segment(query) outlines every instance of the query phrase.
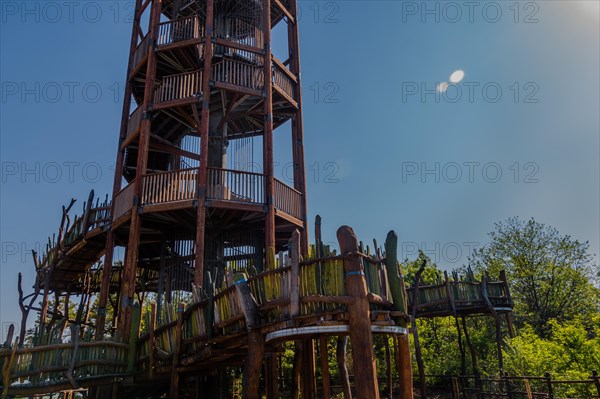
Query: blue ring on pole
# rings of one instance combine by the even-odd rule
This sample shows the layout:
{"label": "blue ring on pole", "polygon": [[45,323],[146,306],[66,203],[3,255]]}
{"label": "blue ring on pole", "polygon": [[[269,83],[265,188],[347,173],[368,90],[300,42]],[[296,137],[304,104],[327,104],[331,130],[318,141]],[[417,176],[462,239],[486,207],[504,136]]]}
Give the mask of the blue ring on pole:
{"label": "blue ring on pole", "polygon": [[246,279],[242,279],[237,281],[233,284],[237,286],[238,285],[244,283],[248,282],[247,281]]}
{"label": "blue ring on pole", "polygon": [[348,276],[356,275],[365,276],[365,273],[361,271],[349,271],[351,272],[346,272],[345,275]]}

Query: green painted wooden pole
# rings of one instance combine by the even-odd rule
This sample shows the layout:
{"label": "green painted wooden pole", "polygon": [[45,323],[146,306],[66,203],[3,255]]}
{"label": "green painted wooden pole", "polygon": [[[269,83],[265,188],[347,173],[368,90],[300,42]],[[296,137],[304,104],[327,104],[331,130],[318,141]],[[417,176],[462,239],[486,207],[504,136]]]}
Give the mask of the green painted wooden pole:
{"label": "green painted wooden pole", "polygon": [[399,275],[397,266],[398,264],[397,256],[398,238],[397,234],[392,230],[387,235],[385,244],[386,256],[386,268],[395,309],[404,313],[407,313],[407,308],[404,293],[404,279]]}
{"label": "green painted wooden pole", "polygon": [[127,371],[131,374],[134,372],[137,353],[137,344],[139,336],[139,330],[141,319],[141,309],[140,304],[136,302],[132,308],[132,312],[131,327],[129,337],[128,365]]}

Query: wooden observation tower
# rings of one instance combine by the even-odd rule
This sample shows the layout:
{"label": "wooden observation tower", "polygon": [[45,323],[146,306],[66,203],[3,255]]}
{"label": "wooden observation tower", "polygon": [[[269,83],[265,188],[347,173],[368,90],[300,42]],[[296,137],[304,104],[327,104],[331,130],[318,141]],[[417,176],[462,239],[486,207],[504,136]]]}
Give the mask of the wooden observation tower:
{"label": "wooden observation tower", "polygon": [[[513,305],[504,274],[498,281],[462,282],[457,278],[426,287],[417,277],[411,287],[407,287],[397,255],[398,236],[390,231],[383,247],[374,246],[374,253],[360,243],[351,228],[342,225],[337,233],[340,253],[322,244],[319,216],[315,224],[315,245],[308,245],[298,27],[296,0],[136,0],[112,196],[101,203],[91,193],[79,217],[69,215],[75,201],[63,209],[60,227],[42,254],[33,253],[37,276],[33,293],[24,295],[19,275],[19,303],[23,315],[19,335],[13,344],[14,326],[0,350],[0,398],[83,390],[92,398],[200,398],[221,399],[233,397],[274,399],[282,397],[330,398],[334,391],[329,369],[330,345],[337,343],[338,376],[345,398],[379,399],[380,390],[392,398],[413,399],[408,330],[411,321],[419,360],[416,317],[494,315],[500,357],[500,315],[509,315]],[[291,147],[285,151],[294,173],[284,182],[274,175],[274,135],[290,135]],[[279,363],[285,346],[294,350],[292,381],[280,390],[282,368]],[[386,383],[378,381],[376,344],[385,346]],[[40,313],[30,345],[26,340],[27,318],[31,309]],[[353,387],[346,362],[348,336],[352,345]],[[272,35],[281,47],[274,55]],[[242,374],[240,391],[232,388]],[[419,361],[422,385],[424,373]]]}
{"label": "wooden observation tower", "polygon": [[[286,247],[295,228],[303,232],[302,247],[306,253],[306,208],[298,31],[295,0],[137,0],[134,20],[112,203],[112,225],[106,244],[105,264],[110,265],[115,245],[126,247],[120,298],[119,331],[125,336],[129,330],[132,304],[136,289],[136,277],[142,269],[159,275],[156,290],[160,297],[172,298],[175,291],[189,291],[192,286],[207,288],[207,276],[220,287],[226,269],[242,269],[251,264],[258,272],[270,269],[274,253]],[[293,183],[287,184],[274,177],[274,134],[291,134],[290,161],[293,165]],[[276,58],[271,47],[273,29],[284,24],[279,40],[288,44],[285,59]],[[110,273],[104,272],[99,306],[105,310],[109,291]],[[150,19],[147,33],[142,31],[141,21],[144,14]],[[104,329],[104,320],[99,320],[98,330]]]}

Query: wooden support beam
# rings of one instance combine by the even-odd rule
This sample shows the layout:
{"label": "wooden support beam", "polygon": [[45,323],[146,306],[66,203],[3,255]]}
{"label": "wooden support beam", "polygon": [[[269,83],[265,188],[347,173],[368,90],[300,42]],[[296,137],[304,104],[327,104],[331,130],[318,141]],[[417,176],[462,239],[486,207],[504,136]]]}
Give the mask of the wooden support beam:
{"label": "wooden support beam", "polygon": [[259,328],[260,322],[260,317],[257,304],[247,283],[245,274],[240,273],[235,275],[235,279],[236,295],[243,313],[248,332],[247,336],[248,342],[248,352],[244,366],[242,395],[243,399],[260,399],[259,391],[260,375],[263,363],[264,353],[264,338]]}
{"label": "wooden support beam", "polygon": [[183,315],[185,308],[185,303],[179,303],[177,311],[177,322],[175,330],[175,335],[174,350],[171,365],[170,396],[171,399],[179,399],[179,385],[180,377],[177,368],[180,363],[180,356],[182,348],[183,317]]}
{"label": "wooden support beam", "polygon": [[344,399],[352,399],[352,395],[348,369],[347,370],[346,358],[348,338],[347,336],[341,336],[337,338],[336,357],[338,368],[339,373],[343,391]]}
{"label": "wooden support beam", "polygon": [[396,353],[397,368],[399,376],[399,392],[398,399],[413,399],[413,383],[411,361],[411,355],[409,345],[409,339],[408,335],[399,335],[396,340],[397,344]]}
{"label": "wooden support beam", "polygon": [[362,399],[379,399],[379,393],[376,369],[376,362],[374,354],[370,318],[370,305],[367,297],[368,293],[364,271],[362,267],[361,259],[358,255],[359,248],[357,238],[353,230],[347,226],[343,226],[338,229],[337,234],[341,254],[346,256],[344,263],[346,294],[355,298],[355,303],[348,305],[350,336],[352,343],[352,352],[355,378],[356,396]]}
{"label": "wooden support beam", "polygon": [[479,374],[477,362],[477,354],[475,348],[470,339],[470,335],[467,327],[466,320],[465,316],[462,316],[461,319],[463,328],[465,335],[465,339],[470,352],[471,358],[471,362],[472,370],[473,374],[477,376]]}
{"label": "wooden support beam", "polygon": [[263,66],[264,80],[264,104],[263,111],[264,115],[263,130],[263,168],[265,175],[265,192],[267,211],[265,219],[265,245],[267,257],[266,265],[266,271],[274,268],[270,255],[275,253],[275,218],[274,195],[274,175],[273,132],[273,91],[271,39],[271,0],[263,0],[263,34],[265,45],[264,68]]}
{"label": "wooden support beam", "polygon": [[157,305],[154,301],[151,305],[151,315],[150,324],[148,327],[149,332],[148,365],[148,380],[154,380],[155,350],[155,336],[154,331],[156,328],[156,321]]}
{"label": "wooden support beam", "polygon": [[482,296],[490,312],[494,319],[495,323],[495,338],[497,349],[497,353],[499,368],[502,372],[503,370],[502,340],[501,331],[501,323],[500,318],[498,314],[490,300],[488,296],[487,289],[487,281],[488,277],[486,273],[482,278],[480,287]]}
{"label": "wooden support beam", "polygon": [[322,380],[322,390],[321,399],[329,399],[331,396],[331,388],[329,370],[328,345],[328,337],[324,336],[319,337],[320,360]]}
{"label": "wooden support beam", "polygon": [[290,72],[296,76],[295,99],[297,106],[295,114],[291,119],[292,137],[292,153],[294,168],[294,188],[302,193],[301,202],[302,210],[305,227],[302,231],[302,241],[301,248],[302,254],[308,254],[308,228],[306,228],[306,222],[308,218],[305,169],[304,142],[303,116],[302,105],[302,89],[300,69],[300,50],[298,24],[298,17],[297,13],[298,9],[297,0],[289,0],[289,10],[294,20],[288,21],[288,34],[289,68]]}
{"label": "wooden support beam", "polygon": [[[138,259],[141,223],[138,211],[138,204],[134,202],[132,210],[129,235],[127,244],[126,259],[122,278],[120,312],[118,332],[121,337],[126,337],[131,327],[131,315],[133,299],[135,292],[135,282]],[[151,131],[151,120],[146,114],[141,123],[141,129],[136,167],[136,178],[133,182],[133,189],[136,197],[141,198],[141,178],[146,172]],[[153,102],[154,84],[157,68],[156,55],[153,46],[149,46],[144,91],[143,109],[146,113]],[[148,36],[155,42],[158,35],[158,28],[162,7],[162,0],[152,0]]]}
{"label": "wooden support beam", "polygon": [[127,371],[129,374],[133,374],[135,370],[135,364],[137,357],[137,344],[139,336],[139,331],[141,319],[141,308],[138,302],[132,306],[132,314],[131,329],[129,333],[128,345],[129,345],[127,361]]}
{"label": "wooden support beam", "polygon": [[279,399],[278,369],[278,358],[276,353],[271,353],[266,356],[265,366],[266,374],[265,378],[267,386],[267,399]]}
{"label": "wooden support beam", "polygon": [[315,352],[314,339],[306,339],[301,341],[301,349],[302,365],[301,369],[302,371],[301,375],[302,387],[302,399],[317,399],[316,393]]}
{"label": "wooden support beam", "polygon": [[194,107],[194,116],[199,126],[201,150],[200,151],[200,167],[198,175],[197,189],[198,197],[198,206],[196,218],[196,239],[195,266],[194,285],[197,287],[204,287],[203,280],[205,271],[205,253],[206,191],[208,160],[209,124],[210,103],[211,91],[211,74],[206,72],[210,71],[212,67],[213,46],[212,42],[214,17],[214,0],[207,0],[206,5],[206,41],[204,45],[204,69],[202,85],[203,98],[202,103],[201,116],[199,117]]}
{"label": "wooden support beam", "polygon": [[426,399],[426,394],[425,373],[421,349],[420,344],[416,319],[416,315],[418,299],[419,281],[427,262],[425,258],[415,275],[413,286],[413,293],[411,314],[413,337],[414,337],[415,353],[419,374],[419,386],[421,397]]}

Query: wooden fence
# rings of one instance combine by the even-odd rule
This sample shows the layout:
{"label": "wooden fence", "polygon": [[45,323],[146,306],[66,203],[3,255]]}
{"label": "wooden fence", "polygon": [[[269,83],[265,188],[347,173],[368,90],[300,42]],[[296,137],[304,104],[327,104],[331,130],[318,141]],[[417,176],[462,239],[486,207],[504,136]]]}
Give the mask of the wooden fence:
{"label": "wooden fence", "polygon": [[600,398],[600,378],[597,371],[592,371],[590,376],[585,379],[559,378],[548,373],[543,376],[515,376],[505,373],[501,376],[495,376],[489,377],[477,376],[425,375],[431,387],[437,387],[443,390],[450,390],[453,399],[478,399],[497,398],[520,399],[534,399],[538,398],[551,399],[587,399]]}
{"label": "wooden fence", "polygon": [[88,380],[96,378],[103,378],[125,374],[127,365],[127,355],[128,345],[110,341],[95,342],[67,343],[24,348],[18,348],[16,342],[11,349],[6,348],[0,349],[0,362],[2,366],[2,390],[6,394],[8,390],[23,389],[34,387],[58,387],[68,385],[77,385],[76,381]]}

